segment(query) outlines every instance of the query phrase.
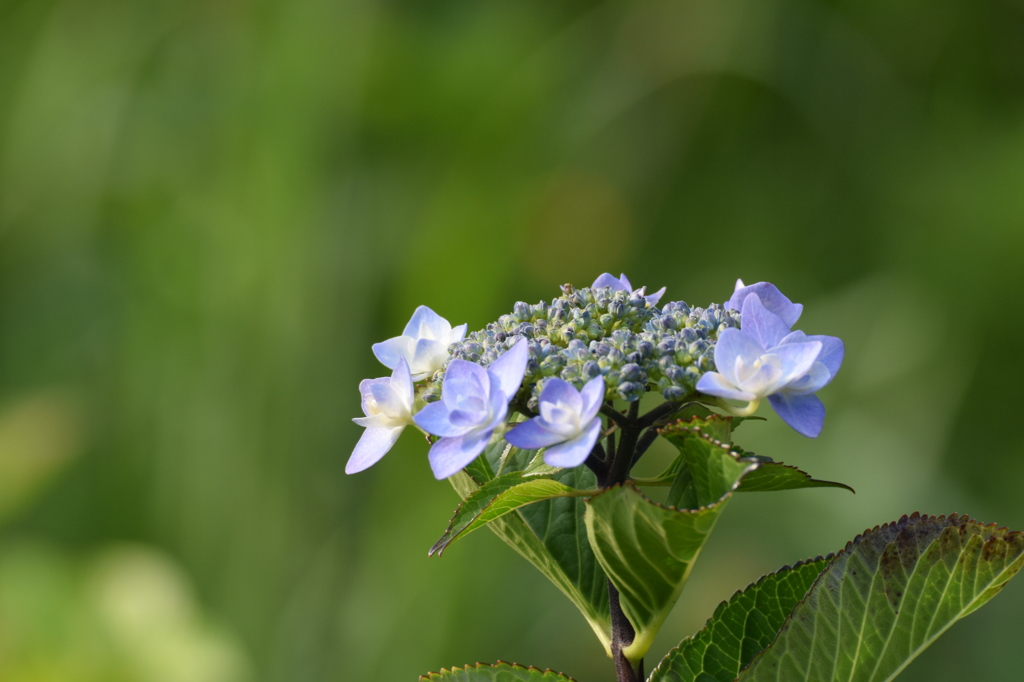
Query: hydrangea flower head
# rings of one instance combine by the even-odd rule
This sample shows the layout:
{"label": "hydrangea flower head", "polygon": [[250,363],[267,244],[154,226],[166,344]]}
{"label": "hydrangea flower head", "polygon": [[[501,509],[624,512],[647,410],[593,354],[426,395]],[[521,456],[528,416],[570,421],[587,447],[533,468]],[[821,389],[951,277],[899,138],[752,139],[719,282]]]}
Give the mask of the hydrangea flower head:
{"label": "hydrangea flower head", "polygon": [[[576,289],[565,284],[561,295],[550,302],[516,303],[512,311],[452,346],[452,359],[462,359],[487,367],[504,354],[519,338],[528,340],[529,358],[524,384],[531,389],[527,405],[536,412],[543,387],[553,378],[559,378],[579,389],[599,375],[605,381],[605,399],[639,400],[647,391],[656,391],[671,401],[695,395],[695,386],[702,373],[714,369],[713,352],[717,336],[722,330],[739,326],[740,312],[728,311],[716,303],[702,309],[678,300],[657,308],[637,292],[606,287]],[[422,396],[427,403],[440,399],[444,370],[436,374]]]}
{"label": "hydrangea flower head", "polygon": [[766,309],[779,317],[790,330],[802,314],[803,304],[793,304],[773,283],[761,282],[751,285],[745,285],[741,279],[737,279],[733,295],[725,305],[726,309],[742,311],[744,302],[748,295],[757,295],[761,303]]}
{"label": "hydrangea flower head", "polygon": [[373,345],[372,349],[375,355],[387,368],[395,369],[400,359],[404,359],[408,364],[413,380],[418,381],[429,377],[444,366],[449,357],[449,348],[451,344],[462,340],[465,336],[467,328],[466,324],[453,328],[450,323],[426,306],[419,306],[406,326],[402,335]]}
{"label": "hydrangea flower head", "polygon": [[353,474],[364,470],[379,461],[392,447],[406,426],[413,423],[412,415],[414,399],[414,388],[408,365],[404,358],[400,358],[390,378],[365,379],[358,385],[362,398],[362,410],[366,416],[352,420],[366,429],[357,444],[345,468],[346,474]]}
{"label": "hydrangea flower head", "polygon": [[518,425],[505,435],[505,439],[514,446],[524,449],[536,449],[545,448],[544,459],[549,466],[565,468],[578,466],[584,462],[600,436],[602,423],[598,413],[604,397],[604,381],[600,376],[588,381],[581,392],[561,379],[553,378],[546,383],[539,400],[539,415]]}
{"label": "hydrangea flower head", "polygon": [[652,294],[646,296],[646,287],[634,291],[628,278],[622,273],[618,279],[608,273],[602,273],[590,287],[594,289],[607,287],[615,291],[623,291],[640,294],[648,302],[652,305],[656,305],[667,289],[664,287]]}
{"label": "hydrangea flower head", "polygon": [[442,386],[440,401],[427,404],[415,417],[415,423],[428,432],[441,438],[430,447],[429,460],[435,476],[439,480],[450,477],[466,466],[483,451],[495,430],[504,423],[508,412],[508,405],[520,388],[528,361],[528,344],[523,338],[486,369],[477,364],[459,359],[452,360],[447,369]]}

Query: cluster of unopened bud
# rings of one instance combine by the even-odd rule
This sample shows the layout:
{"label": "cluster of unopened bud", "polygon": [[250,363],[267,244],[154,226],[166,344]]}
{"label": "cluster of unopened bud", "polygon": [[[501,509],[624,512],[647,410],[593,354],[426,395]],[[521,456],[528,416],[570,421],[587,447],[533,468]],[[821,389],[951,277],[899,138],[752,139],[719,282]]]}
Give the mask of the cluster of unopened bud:
{"label": "cluster of unopened bud", "polygon": [[[565,284],[562,295],[548,304],[543,301],[533,305],[519,301],[509,313],[450,347],[451,359],[462,359],[487,367],[523,337],[529,342],[529,361],[520,397],[534,408],[546,380],[557,376],[579,388],[598,375],[605,377],[607,399],[639,400],[646,391],[658,391],[668,400],[679,400],[693,393],[701,374],[714,369],[714,347],[719,331],[729,327],[739,327],[739,313],[714,303],[706,309],[692,308],[682,302],[670,302],[660,309],[646,300],[643,289],[631,293],[604,288],[575,289]],[[428,402],[439,399],[444,369],[436,373],[423,396]]]}

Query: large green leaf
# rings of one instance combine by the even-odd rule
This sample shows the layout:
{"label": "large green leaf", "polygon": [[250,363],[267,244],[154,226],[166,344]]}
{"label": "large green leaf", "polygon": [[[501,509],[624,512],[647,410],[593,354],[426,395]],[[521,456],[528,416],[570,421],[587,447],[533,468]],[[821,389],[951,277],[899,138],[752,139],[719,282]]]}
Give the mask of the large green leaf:
{"label": "large green leaf", "polygon": [[432,673],[419,677],[420,682],[573,682],[570,677],[551,671],[500,662],[493,665],[479,664],[462,668],[443,669],[440,673]]}
{"label": "large green leaf", "polygon": [[1024,566],[1024,535],[969,520],[965,516],[933,517],[915,514],[860,535],[830,562],[802,602],[796,606],[774,641],[737,677],[738,682],[883,682],[893,679],[924,649],[955,622],[990,600]]}
{"label": "large green leaf", "polygon": [[679,449],[681,464],[676,484],[668,497],[672,506],[661,506],[649,500],[630,484],[614,488],[587,501],[586,523],[591,545],[603,569],[618,590],[623,610],[637,632],[634,640],[623,652],[634,663],[644,655],[682,590],[697,558],[725,505],[744,477],[760,465],[759,460],[740,457],[720,438],[729,436],[732,420],[714,415],[705,420],[695,416],[689,423],[679,423],[665,433]]}
{"label": "large green leaf", "polygon": [[449,544],[477,529],[523,506],[555,497],[579,496],[581,492],[545,476],[524,477],[521,472],[512,472],[492,479],[470,494],[458,508],[443,536],[429,550],[428,555],[441,554]]}
{"label": "large green leaf", "polygon": [[[608,653],[611,640],[607,580],[588,541],[583,516],[586,507],[581,497],[565,497],[538,502],[492,520],[487,527],[541,571],[581,612]],[[449,479],[464,501],[494,478],[492,463],[504,458],[507,470],[510,466],[523,466],[529,469],[534,458],[515,452],[506,453],[494,445],[464,471]],[[597,484],[593,473],[583,466],[551,473],[548,479],[577,490],[593,489]]]}
{"label": "large green leaf", "polygon": [[720,605],[702,630],[683,641],[664,658],[649,678],[649,682],[732,682],[744,667],[772,642],[791,611],[806,594],[815,580],[828,563],[828,559],[819,557],[765,576]]}
{"label": "large green leaf", "polygon": [[693,566],[728,498],[702,508],[678,510],[651,502],[630,485],[626,484],[611,489],[589,500],[585,518],[591,544],[603,569],[618,590],[623,610],[637,632],[634,640],[623,652],[633,663],[643,657],[686,583]]}
{"label": "large green leaf", "polygon": [[[571,582],[575,591],[574,603],[582,609],[595,630],[600,626],[599,638],[610,652],[610,622],[608,600],[608,580],[597,559],[590,543],[584,517],[586,510],[585,497],[559,497],[518,509],[518,513],[542,544],[563,575]],[[561,471],[553,476],[554,480],[578,490],[590,490],[597,486],[596,476],[584,466]]]}

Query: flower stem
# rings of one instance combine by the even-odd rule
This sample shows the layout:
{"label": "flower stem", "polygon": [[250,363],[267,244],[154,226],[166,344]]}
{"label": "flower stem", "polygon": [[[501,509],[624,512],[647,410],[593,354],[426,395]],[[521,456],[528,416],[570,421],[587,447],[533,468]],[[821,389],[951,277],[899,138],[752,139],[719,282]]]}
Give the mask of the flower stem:
{"label": "flower stem", "polygon": [[[620,426],[620,435],[617,446],[611,434],[608,439],[609,468],[605,480],[598,483],[605,488],[621,484],[627,480],[638,450],[637,444],[642,428],[638,423],[639,401],[634,401],[630,406],[627,416],[617,412],[613,418],[610,413],[615,411],[611,409],[604,413]],[[608,587],[612,642],[611,646],[613,660],[615,665],[617,682],[641,682],[638,671],[622,652],[634,641],[635,630],[622,610],[618,591],[609,578]]]}
{"label": "flower stem", "polygon": [[[623,653],[623,649],[627,647],[632,643],[635,636],[635,632],[630,622],[622,611],[618,591],[609,579],[608,585],[612,635],[612,655],[615,666],[617,682],[640,682],[641,678],[632,664]],[[642,658],[638,667],[642,668]]]}

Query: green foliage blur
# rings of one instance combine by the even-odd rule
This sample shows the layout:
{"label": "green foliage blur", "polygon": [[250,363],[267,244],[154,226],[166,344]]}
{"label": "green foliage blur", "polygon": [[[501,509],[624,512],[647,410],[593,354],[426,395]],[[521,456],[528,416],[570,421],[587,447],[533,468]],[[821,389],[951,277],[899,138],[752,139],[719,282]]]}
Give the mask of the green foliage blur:
{"label": "green foliage blur", "polygon": [[[458,501],[449,485],[431,478],[424,442],[410,429],[380,465],[351,478],[342,469],[360,432],[357,381],[386,374],[368,346],[398,333],[417,304],[477,329],[521,300],[551,299],[564,281],[584,286],[606,270],[698,305],[727,299],[737,278],[772,281],[806,307],[802,329],[841,336],[848,345],[844,371],[822,395],[830,414],[819,440],[800,438],[770,413],[738,433],[744,447],[856,487],[857,495],[826,489],[743,496],[731,505],[651,654],[657,657],[702,625],[718,603],[768,570],[838,548],[860,531],[912,511],[964,513],[1024,530],[1024,394],[1024,1],[588,0],[263,0],[0,0],[0,678],[6,682],[400,682],[441,666],[502,659],[561,670],[584,682],[611,680],[611,668],[582,618],[539,574],[489,533],[477,533],[439,558],[426,558]],[[956,626],[900,678],[910,681],[1020,681],[1024,586],[1017,581],[988,606]],[[663,448],[647,456],[652,470],[667,454]]]}

